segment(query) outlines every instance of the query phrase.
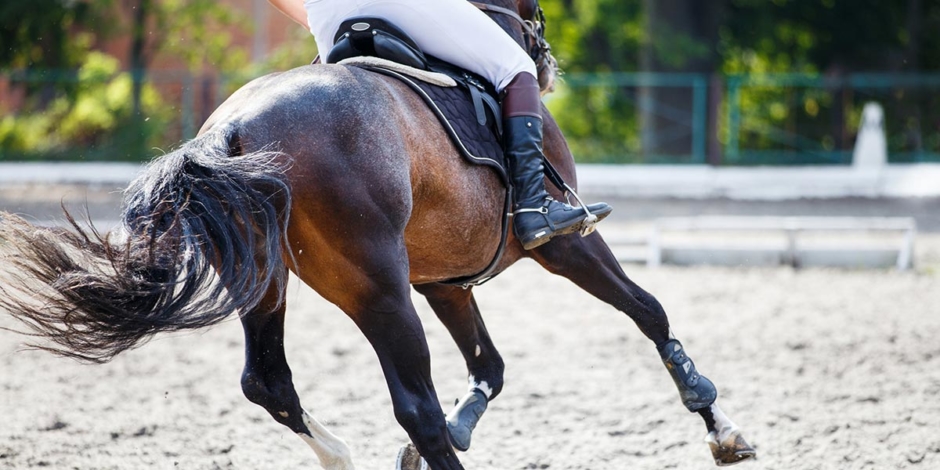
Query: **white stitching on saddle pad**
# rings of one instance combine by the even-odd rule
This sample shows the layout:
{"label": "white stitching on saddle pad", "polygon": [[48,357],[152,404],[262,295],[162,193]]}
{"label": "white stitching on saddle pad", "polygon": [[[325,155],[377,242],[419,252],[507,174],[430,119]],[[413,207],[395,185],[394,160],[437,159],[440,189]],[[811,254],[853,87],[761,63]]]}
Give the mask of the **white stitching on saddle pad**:
{"label": "white stitching on saddle pad", "polygon": [[432,85],[443,87],[454,87],[458,85],[452,78],[444,74],[422,70],[377,57],[362,56],[347,58],[337,63],[340,65],[367,66],[386,69],[400,73],[428,83]]}

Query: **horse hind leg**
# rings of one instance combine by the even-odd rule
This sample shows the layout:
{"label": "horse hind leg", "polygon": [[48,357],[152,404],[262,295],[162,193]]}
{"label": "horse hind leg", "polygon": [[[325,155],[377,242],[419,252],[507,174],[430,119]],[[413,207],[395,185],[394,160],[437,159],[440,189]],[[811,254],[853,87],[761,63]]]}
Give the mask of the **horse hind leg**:
{"label": "horse hind leg", "polygon": [[467,364],[469,385],[467,393],[457,401],[454,408],[447,414],[447,425],[451,442],[457,450],[465,451],[469,450],[472,433],[487,407],[488,403],[499,394],[503,386],[504,364],[489,335],[471,290],[459,287],[440,284],[415,285],[415,289],[425,297],[438,317],[448,330],[461,352]]}
{"label": "horse hind leg", "polygon": [[430,355],[422,326],[409,297],[409,286],[405,277],[402,285],[395,287],[386,284],[384,288],[369,289],[374,293],[361,298],[368,301],[367,306],[353,310],[345,309],[372,345],[377,355],[388,385],[393,404],[396,419],[409,436],[421,457],[435,470],[457,470],[462,468],[448,438],[445,418],[434,388],[430,371]]}
{"label": "horse hind leg", "polygon": [[321,276],[305,278],[323,297],[335,304],[350,317],[373,347],[385,377],[392,402],[395,417],[421,456],[433,470],[457,470],[463,468],[449,441],[445,418],[431,378],[430,354],[422,324],[412,304],[407,253],[403,239],[396,231],[376,223],[381,217],[363,217],[371,222],[362,237],[346,236],[335,240],[336,250],[343,253],[343,258],[326,261],[317,268],[317,272],[343,273],[336,277]]}
{"label": "horse hind leg", "polygon": [[272,307],[274,300],[262,302],[256,310],[241,317],[246,341],[246,362],[241,381],[244,394],[251,401],[263,407],[278,422],[288,427],[314,450],[324,470],[353,470],[354,466],[346,443],[334,435],[302,407],[292,381],[292,373],[287,363],[284,348],[284,318],[286,307],[282,304],[276,308]]}
{"label": "horse hind leg", "polygon": [[549,271],[567,278],[583,289],[628,315],[645,335],[654,343],[667,370],[674,380],[683,403],[690,411],[698,413],[705,422],[708,433],[706,439],[717,465],[731,465],[754,457],[757,453],[743,438],[738,428],[717,406],[717,389],[711,381],[699,373],[682,345],[672,334],[666,314],[659,302],[627,277],[598,232],[587,237],[561,237],[532,252],[533,257]]}

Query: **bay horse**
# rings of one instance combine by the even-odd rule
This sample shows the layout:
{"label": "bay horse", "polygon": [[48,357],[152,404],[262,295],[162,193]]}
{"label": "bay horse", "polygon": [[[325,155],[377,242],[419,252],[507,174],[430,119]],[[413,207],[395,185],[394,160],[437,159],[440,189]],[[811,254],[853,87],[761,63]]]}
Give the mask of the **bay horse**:
{"label": "bay horse", "polygon": [[[70,219],[75,230],[37,228],[17,216],[0,213],[0,249],[4,253],[0,305],[25,324],[32,334],[53,342],[36,346],[83,361],[104,362],[162,332],[204,328],[238,312],[245,332],[246,362],[241,381],[244,394],[311,446],[325,469],[354,469],[348,447],[301,406],[284,353],[285,289],[289,271],[352,318],[375,350],[390,390],[395,416],[426,463],[434,470],[462,469],[454,445],[454,432],[471,432],[487,402],[497,397],[502,389],[504,364],[487,331],[471,289],[442,282],[482,272],[499,249],[506,190],[493,170],[465,163],[429,108],[411,89],[394,79],[351,66],[313,65],[260,77],[238,90],[212,114],[197,137],[151,163],[127,190],[122,231],[103,235]],[[526,256],[625,313],[658,348],[677,345],[661,303],[627,277],[599,233],[564,236],[528,252],[510,236],[495,273],[501,272]],[[425,297],[465,357],[471,392],[445,417],[431,380],[428,345],[410,296],[411,285]],[[542,64],[540,83],[550,89],[554,71],[539,21],[540,10],[534,0],[489,0],[484,9]],[[714,402],[694,410],[703,417],[717,464],[735,463],[755,455],[733,423],[719,409]],[[543,108],[546,157],[572,187],[576,187],[575,165],[564,138],[548,110]],[[676,381],[685,402],[689,392]]]}

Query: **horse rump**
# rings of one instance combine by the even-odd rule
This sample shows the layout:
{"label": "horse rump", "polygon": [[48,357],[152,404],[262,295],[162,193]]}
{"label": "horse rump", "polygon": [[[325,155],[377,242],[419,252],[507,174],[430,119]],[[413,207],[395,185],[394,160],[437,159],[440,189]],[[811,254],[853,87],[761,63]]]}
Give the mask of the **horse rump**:
{"label": "horse rump", "polygon": [[65,211],[71,229],[38,227],[14,215],[0,212],[0,306],[26,326],[25,334],[52,341],[29,345],[87,362],[106,362],[124,350],[140,345],[159,332],[202,328],[217,323],[236,311],[248,312],[256,307],[272,286],[283,292],[288,273],[281,250],[285,246],[291,192],[285,174],[289,165],[279,152],[265,151],[239,155],[232,132],[215,131],[202,135],[152,162],[126,191],[123,227],[116,233],[101,234],[90,222],[84,227]]}

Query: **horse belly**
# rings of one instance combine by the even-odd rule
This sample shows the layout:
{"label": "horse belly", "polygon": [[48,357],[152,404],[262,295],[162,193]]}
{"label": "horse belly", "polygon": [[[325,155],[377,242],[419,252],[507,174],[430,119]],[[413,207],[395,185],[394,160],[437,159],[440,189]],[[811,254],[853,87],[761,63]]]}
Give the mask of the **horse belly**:
{"label": "horse belly", "polygon": [[446,280],[475,274],[484,270],[494,258],[499,247],[506,190],[491,169],[466,164],[454,150],[439,158],[432,168],[418,169],[412,168],[412,174],[420,173],[418,180],[413,176],[413,210],[405,232],[405,238],[410,264],[410,281],[415,284]]}
{"label": "horse belly", "polygon": [[410,176],[412,208],[404,233],[410,266],[410,279],[412,283],[427,283],[472,275],[482,271],[489,265],[499,248],[506,189],[493,169],[467,163],[459,153],[434,114],[412,90],[397,80],[376,75],[391,99],[391,120],[397,127],[397,138],[410,159]]}

